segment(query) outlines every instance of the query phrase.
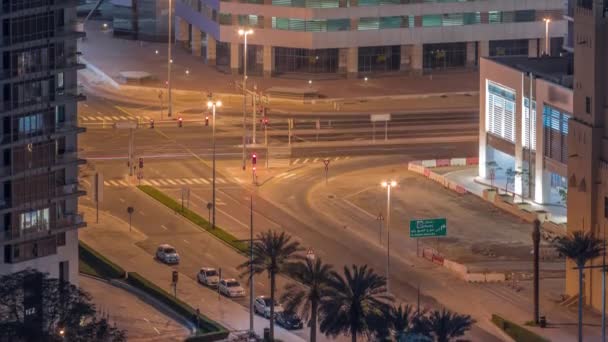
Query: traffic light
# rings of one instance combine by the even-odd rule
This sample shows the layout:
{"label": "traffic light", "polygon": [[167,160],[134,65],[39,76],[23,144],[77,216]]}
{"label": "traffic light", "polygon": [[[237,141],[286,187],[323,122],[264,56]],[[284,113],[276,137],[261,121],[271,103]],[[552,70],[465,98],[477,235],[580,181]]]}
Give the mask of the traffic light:
{"label": "traffic light", "polygon": [[144,166],[144,159],[140,157],[139,160],[139,167],[141,170]]}
{"label": "traffic light", "polygon": [[255,166],[257,162],[257,155],[258,154],[254,153],[252,155],[252,165],[254,165]]}
{"label": "traffic light", "polygon": [[178,118],[178,126],[180,129],[183,125],[183,120],[181,116],[179,117]]}
{"label": "traffic light", "polygon": [[152,119],[151,118],[149,122],[150,124],[150,128],[153,129],[154,127],[154,120]]}
{"label": "traffic light", "polygon": [[174,271],[176,270],[172,271],[172,282],[173,284],[177,284],[179,275],[178,271]]}
{"label": "traffic light", "polygon": [[268,126],[269,121],[267,117],[264,117],[263,120],[263,124],[266,126]]}
{"label": "traffic light", "polygon": [[205,119],[205,126],[209,126],[209,116],[206,116]]}

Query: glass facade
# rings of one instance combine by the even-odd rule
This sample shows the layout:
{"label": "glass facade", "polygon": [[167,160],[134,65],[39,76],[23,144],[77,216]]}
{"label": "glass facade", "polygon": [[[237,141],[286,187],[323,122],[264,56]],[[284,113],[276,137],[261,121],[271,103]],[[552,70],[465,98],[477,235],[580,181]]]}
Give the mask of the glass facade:
{"label": "glass facade", "polygon": [[515,102],[516,100],[515,91],[502,86],[489,80],[487,83],[486,102],[486,131],[494,135],[510,142],[515,143],[516,139],[515,126]]}
{"label": "glass facade", "polygon": [[465,42],[460,43],[425,44],[423,48],[423,67],[426,69],[444,69],[456,67],[464,67],[466,64],[466,57],[467,51]]}
{"label": "glass facade", "polygon": [[360,47],[358,50],[358,72],[375,72],[398,71],[400,67],[400,46],[385,46],[383,47]]}
{"label": "glass facade", "polygon": [[545,156],[563,163],[567,163],[567,146],[568,124],[571,115],[558,109],[545,104],[543,110],[544,142]]}
{"label": "glass facade", "polygon": [[274,69],[276,73],[334,73],[338,72],[339,58],[339,49],[323,49],[315,50],[291,48],[275,47],[274,54],[275,58]]}
{"label": "glass facade", "polygon": [[529,41],[526,39],[522,39],[518,40],[494,40],[489,42],[489,53],[491,57],[500,56],[528,56],[529,48]]}

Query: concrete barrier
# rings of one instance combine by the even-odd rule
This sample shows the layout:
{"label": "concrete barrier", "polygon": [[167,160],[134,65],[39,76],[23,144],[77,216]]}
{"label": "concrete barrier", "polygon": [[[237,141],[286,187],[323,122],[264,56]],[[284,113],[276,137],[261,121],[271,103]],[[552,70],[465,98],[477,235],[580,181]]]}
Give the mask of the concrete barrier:
{"label": "concrete barrier", "polygon": [[424,167],[428,168],[432,168],[436,167],[436,160],[432,159],[434,160],[424,160],[420,161],[420,164]]}
{"label": "concrete barrier", "polygon": [[469,157],[467,158],[466,159],[466,165],[478,165],[479,163],[479,158],[475,157]]}
{"label": "concrete barrier", "polygon": [[506,277],[504,273],[500,273],[493,272],[489,273],[486,273],[484,274],[485,278],[485,282],[504,282],[506,279]]}
{"label": "concrete barrier", "polygon": [[451,166],[451,159],[437,159],[436,162],[436,167],[444,167]]}
{"label": "concrete barrier", "polygon": [[468,282],[486,282],[486,279],[485,274],[481,273],[467,273],[464,280]]}
{"label": "concrete barrier", "polygon": [[450,162],[450,165],[453,166],[466,166],[467,164],[467,158],[452,158]]}

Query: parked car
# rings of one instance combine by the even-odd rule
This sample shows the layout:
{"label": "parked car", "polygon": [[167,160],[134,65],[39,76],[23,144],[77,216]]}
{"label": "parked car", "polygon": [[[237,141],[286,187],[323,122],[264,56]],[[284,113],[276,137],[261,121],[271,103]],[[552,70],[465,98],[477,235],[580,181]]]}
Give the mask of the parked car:
{"label": "parked car", "polygon": [[218,288],[219,292],[222,294],[232,298],[237,297],[241,297],[245,296],[245,290],[237,280],[233,278],[228,279],[222,279],[219,281]]}
{"label": "parked car", "polygon": [[[262,315],[267,318],[270,318],[270,311],[272,303],[271,297],[263,296],[257,296],[254,305],[254,312]],[[283,307],[277,302],[274,306],[274,311],[275,315],[279,313],[284,311]]]}
{"label": "parked car", "polygon": [[277,324],[289,330],[302,329],[303,327],[303,322],[295,313],[291,312],[287,312],[283,311],[276,315],[276,320]]}
{"label": "parked car", "polygon": [[170,245],[166,244],[161,244],[157,249],[156,254],[156,258],[161,261],[167,264],[178,264],[180,260],[179,254],[177,252],[175,248]]}
{"label": "parked car", "polygon": [[207,267],[202,267],[197,275],[197,278],[198,282],[202,284],[210,287],[214,287],[218,286],[219,280],[219,275],[216,269]]}

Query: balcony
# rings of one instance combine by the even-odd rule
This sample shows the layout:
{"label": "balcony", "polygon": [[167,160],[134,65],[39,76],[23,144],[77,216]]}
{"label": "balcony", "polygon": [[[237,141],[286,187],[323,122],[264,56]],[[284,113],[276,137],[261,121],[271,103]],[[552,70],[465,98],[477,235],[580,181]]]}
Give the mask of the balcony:
{"label": "balcony", "polygon": [[0,36],[0,51],[9,50],[26,49],[60,40],[78,39],[83,38],[87,35],[84,31],[83,24],[76,21],[73,21],[64,26],[59,27],[43,32],[38,31],[28,36]]}
{"label": "balcony", "polygon": [[5,1],[0,8],[0,18],[11,16],[20,16],[27,15],[47,10],[50,6],[51,9],[73,7],[78,6],[79,2],[78,0],[29,0],[25,1]]}
{"label": "balcony", "polygon": [[80,127],[73,123],[67,122],[63,123],[58,123],[48,128],[35,131],[28,133],[15,132],[11,134],[4,134],[0,135],[0,144],[5,148],[14,146],[15,145],[21,145],[29,143],[35,143],[44,142],[54,138],[72,133],[73,134],[78,134],[83,132],[87,129]]}
{"label": "balcony", "polygon": [[28,101],[16,102],[18,101],[5,101],[0,103],[0,116],[10,116],[22,112],[26,112],[38,110],[41,110],[48,107],[49,103],[52,105],[75,101],[82,101],[86,100],[86,96],[84,95],[82,86],[64,89],[63,91],[56,90],[56,92],[51,94],[42,95],[34,97]]}
{"label": "balcony", "polygon": [[18,227],[0,233],[0,243],[8,244],[9,243],[16,243],[43,238],[55,234],[85,227],[86,225],[83,214],[81,213],[68,213],[57,219],[49,224],[42,224],[37,227],[32,227],[23,231]]}
{"label": "balcony", "polygon": [[25,81],[48,77],[50,73],[65,72],[71,70],[81,70],[86,68],[86,65],[80,62],[77,56],[66,58],[59,58],[57,62],[53,64],[39,65],[24,70],[10,69],[6,69],[0,70],[0,84],[10,82],[21,81]]}

